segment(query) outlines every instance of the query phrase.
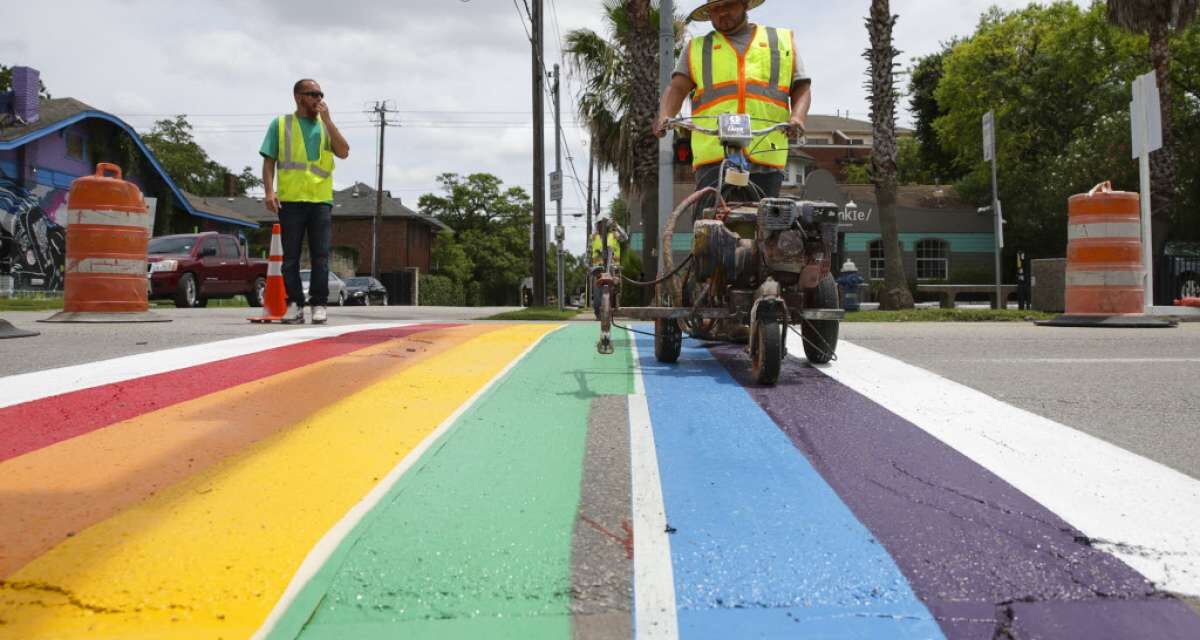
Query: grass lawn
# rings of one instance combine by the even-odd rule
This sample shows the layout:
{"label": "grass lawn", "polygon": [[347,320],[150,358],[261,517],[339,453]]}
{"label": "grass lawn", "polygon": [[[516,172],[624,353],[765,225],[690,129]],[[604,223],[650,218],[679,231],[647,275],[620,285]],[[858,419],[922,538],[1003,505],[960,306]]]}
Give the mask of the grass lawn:
{"label": "grass lawn", "polygon": [[1057,314],[1030,310],[1026,311],[1011,309],[1002,310],[982,309],[955,309],[922,308],[900,311],[870,311],[848,312],[845,317],[845,322],[1017,322],[1029,320],[1048,320],[1054,318]]}
{"label": "grass lawn", "polygon": [[481,319],[484,320],[531,321],[563,321],[570,320],[577,316],[581,310],[568,308],[560,312],[557,307],[530,307],[518,311],[503,313]]}

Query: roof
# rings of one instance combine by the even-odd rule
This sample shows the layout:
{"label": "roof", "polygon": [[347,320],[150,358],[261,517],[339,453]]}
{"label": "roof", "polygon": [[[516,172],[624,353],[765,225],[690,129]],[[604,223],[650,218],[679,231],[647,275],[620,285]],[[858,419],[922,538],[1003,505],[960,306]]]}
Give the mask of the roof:
{"label": "roof", "polygon": [[[376,204],[376,190],[362,183],[357,183],[353,186],[334,192],[334,207],[331,215],[336,218],[369,218],[375,216]],[[450,227],[436,218],[419,213],[402,204],[401,200],[393,197],[385,189],[382,214],[384,218],[411,218],[433,227],[435,231],[449,231]],[[222,205],[252,220],[260,222],[274,222],[278,217],[265,209],[261,198],[251,197],[224,198]]]}
{"label": "roof", "polygon": [[260,221],[245,215],[228,207],[224,198],[198,196],[186,191],[182,192],[190,205],[197,210],[227,219],[240,221],[247,225],[260,226]]}
{"label": "roof", "polygon": [[[814,132],[828,132],[839,131],[847,133],[873,134],[873,122],[835,116],[809,114],[806,120],[806,131],[810,134]],[[912,130],[898,126],[896,130],[898,134],[912,133]]]}
{"label": "roof", "polygon": [[72,98],[54,99],[41,99],[39,106],[39,120],[35,123],[12,126],[0,126],[0,151],[14,150],[84,120],[93,119],[109,122],[128,134],[175,197],[176,202],[191,215],[228,224],[257,228],[258,224],[243,216],[227,217],[222,214],[196,208],[163,167],[154,154],[145,144],[135,130],[121,119]]}

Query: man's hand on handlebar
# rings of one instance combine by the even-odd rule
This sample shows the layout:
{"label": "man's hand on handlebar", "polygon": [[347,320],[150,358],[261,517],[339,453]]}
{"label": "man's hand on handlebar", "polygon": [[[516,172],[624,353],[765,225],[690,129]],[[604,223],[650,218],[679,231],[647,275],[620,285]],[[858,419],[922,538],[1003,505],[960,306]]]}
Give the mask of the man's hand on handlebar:
{"label": "man's hand on handlebar", "polygon": [[671,119],[670,117],[660,116],[654,122],[652,127],[654,135],[658,138],[665,138]]}
{"label": "man's hand on handlebar", "polygon": [[806,123],[804,118],[793,115],[787,123],[787,127],[790,134],[794,137],[803,136],[806,132]]}

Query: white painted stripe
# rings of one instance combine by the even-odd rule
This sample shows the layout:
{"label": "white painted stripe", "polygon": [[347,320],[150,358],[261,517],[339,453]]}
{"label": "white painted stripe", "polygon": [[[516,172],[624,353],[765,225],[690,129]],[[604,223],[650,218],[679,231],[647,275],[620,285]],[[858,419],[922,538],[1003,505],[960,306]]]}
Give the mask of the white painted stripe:
{"label": "white painted stripe", "polygon": [[630,339],[630,345],[633,352],[635,392],[628,400],[631,451],[633,540],[634,544],[634,640],[675,640],[679,635],[670,540],[666,530],[668,525],[648,403],[635,340]]}
{"label": "white painted stripe", "polygon": [[275,261],[270,261],[268,264],[268,269],[267,276],[282,276],[282,266],[281,262]]}
{"label": "white painted stripe", "polygon": [[1067,271],[1066,276],[1066,286],[1103,286],[1140,287],[1143,283],[1143,272],[1140,268],[1115,271]]}
{"label": "white painted stripe", "polygon": [[1140,241],[1141,235],[1141,226],[1138,222],[1131,223],[1078,223],[1069,225],[1068,234],[1069,240],[1086,239],[1127,238]]}
{"label": "white painted stripe", "polygon": [[379,483],[321,538],[305,558],[282,596],[251,640],[259,640],[267,637],[294,602],[305,586],[319,570],[364,517],[386,496],[403,476],[458,420],[468,410],[546,339],[567,325],[562,325],[539,338],[483,386],[403,458]]}
{"label": "white painted stripe", "polygon": [[984,359],[969,359],[950,360],[949,361],[1012,364],[1032,363],[1047,364],[1163,364],[1186,363],[1200,363],[1200,358],[1006,358]]}
{"label": "white painted stripe", "polygon": [[109,226],[128,226],[149,229],[150,217],[147,212],[134,212],[107,210],[68,209],[68,216],[69,225],[81,224]]}
{"label": "white painted stripe", "polygon": [[37,400],[92,387],[110,384],[218,361],[280,347],[362,331],[401,327],[418,323],[405,322],[401,323],[376,323],[274,331],[270,333],[128,356],[102,361],[16,375],[0,378],[0,408]]}
{"label": "white painted stripe", "polygon": [[148,265],[145,259],[136,260],[111,258],[86,258],[81,260],[68,260],[65,269],[66,273],[101,274],[130,275],[143,276],[148,272]]}
{"label": "white painted stripe", "polygon": [[839,343],[837,364],[820,368],[825,374],[855,390],[936,437],[1045,506],[1095,541],[1096,546],[1114,555],[1169,592],[1197,596],[1200,592],[1200,481],[1151,460],[1061,424],[1013,406],[935,374],[847,342]]}

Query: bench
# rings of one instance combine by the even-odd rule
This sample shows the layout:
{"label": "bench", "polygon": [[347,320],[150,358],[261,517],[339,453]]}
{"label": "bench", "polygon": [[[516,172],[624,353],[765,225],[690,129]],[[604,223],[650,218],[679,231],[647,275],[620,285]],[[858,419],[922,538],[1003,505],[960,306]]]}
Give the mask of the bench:
{"label": "bench", "polygon": [[[1001,308],[996,302],[996,285],[964,285],[948,284],[944,285],[918,284],[916,289],[920,292],[934,293],[939,296],[941,309],[955,309],[955,299],[958,294],[967,293],[974,293],[987,294],[993,309]],[[1007,300],[1017,292],[1017,285],[1001,285],[1001,291],[1004,302],[1003,308],[1007,308]]]}

